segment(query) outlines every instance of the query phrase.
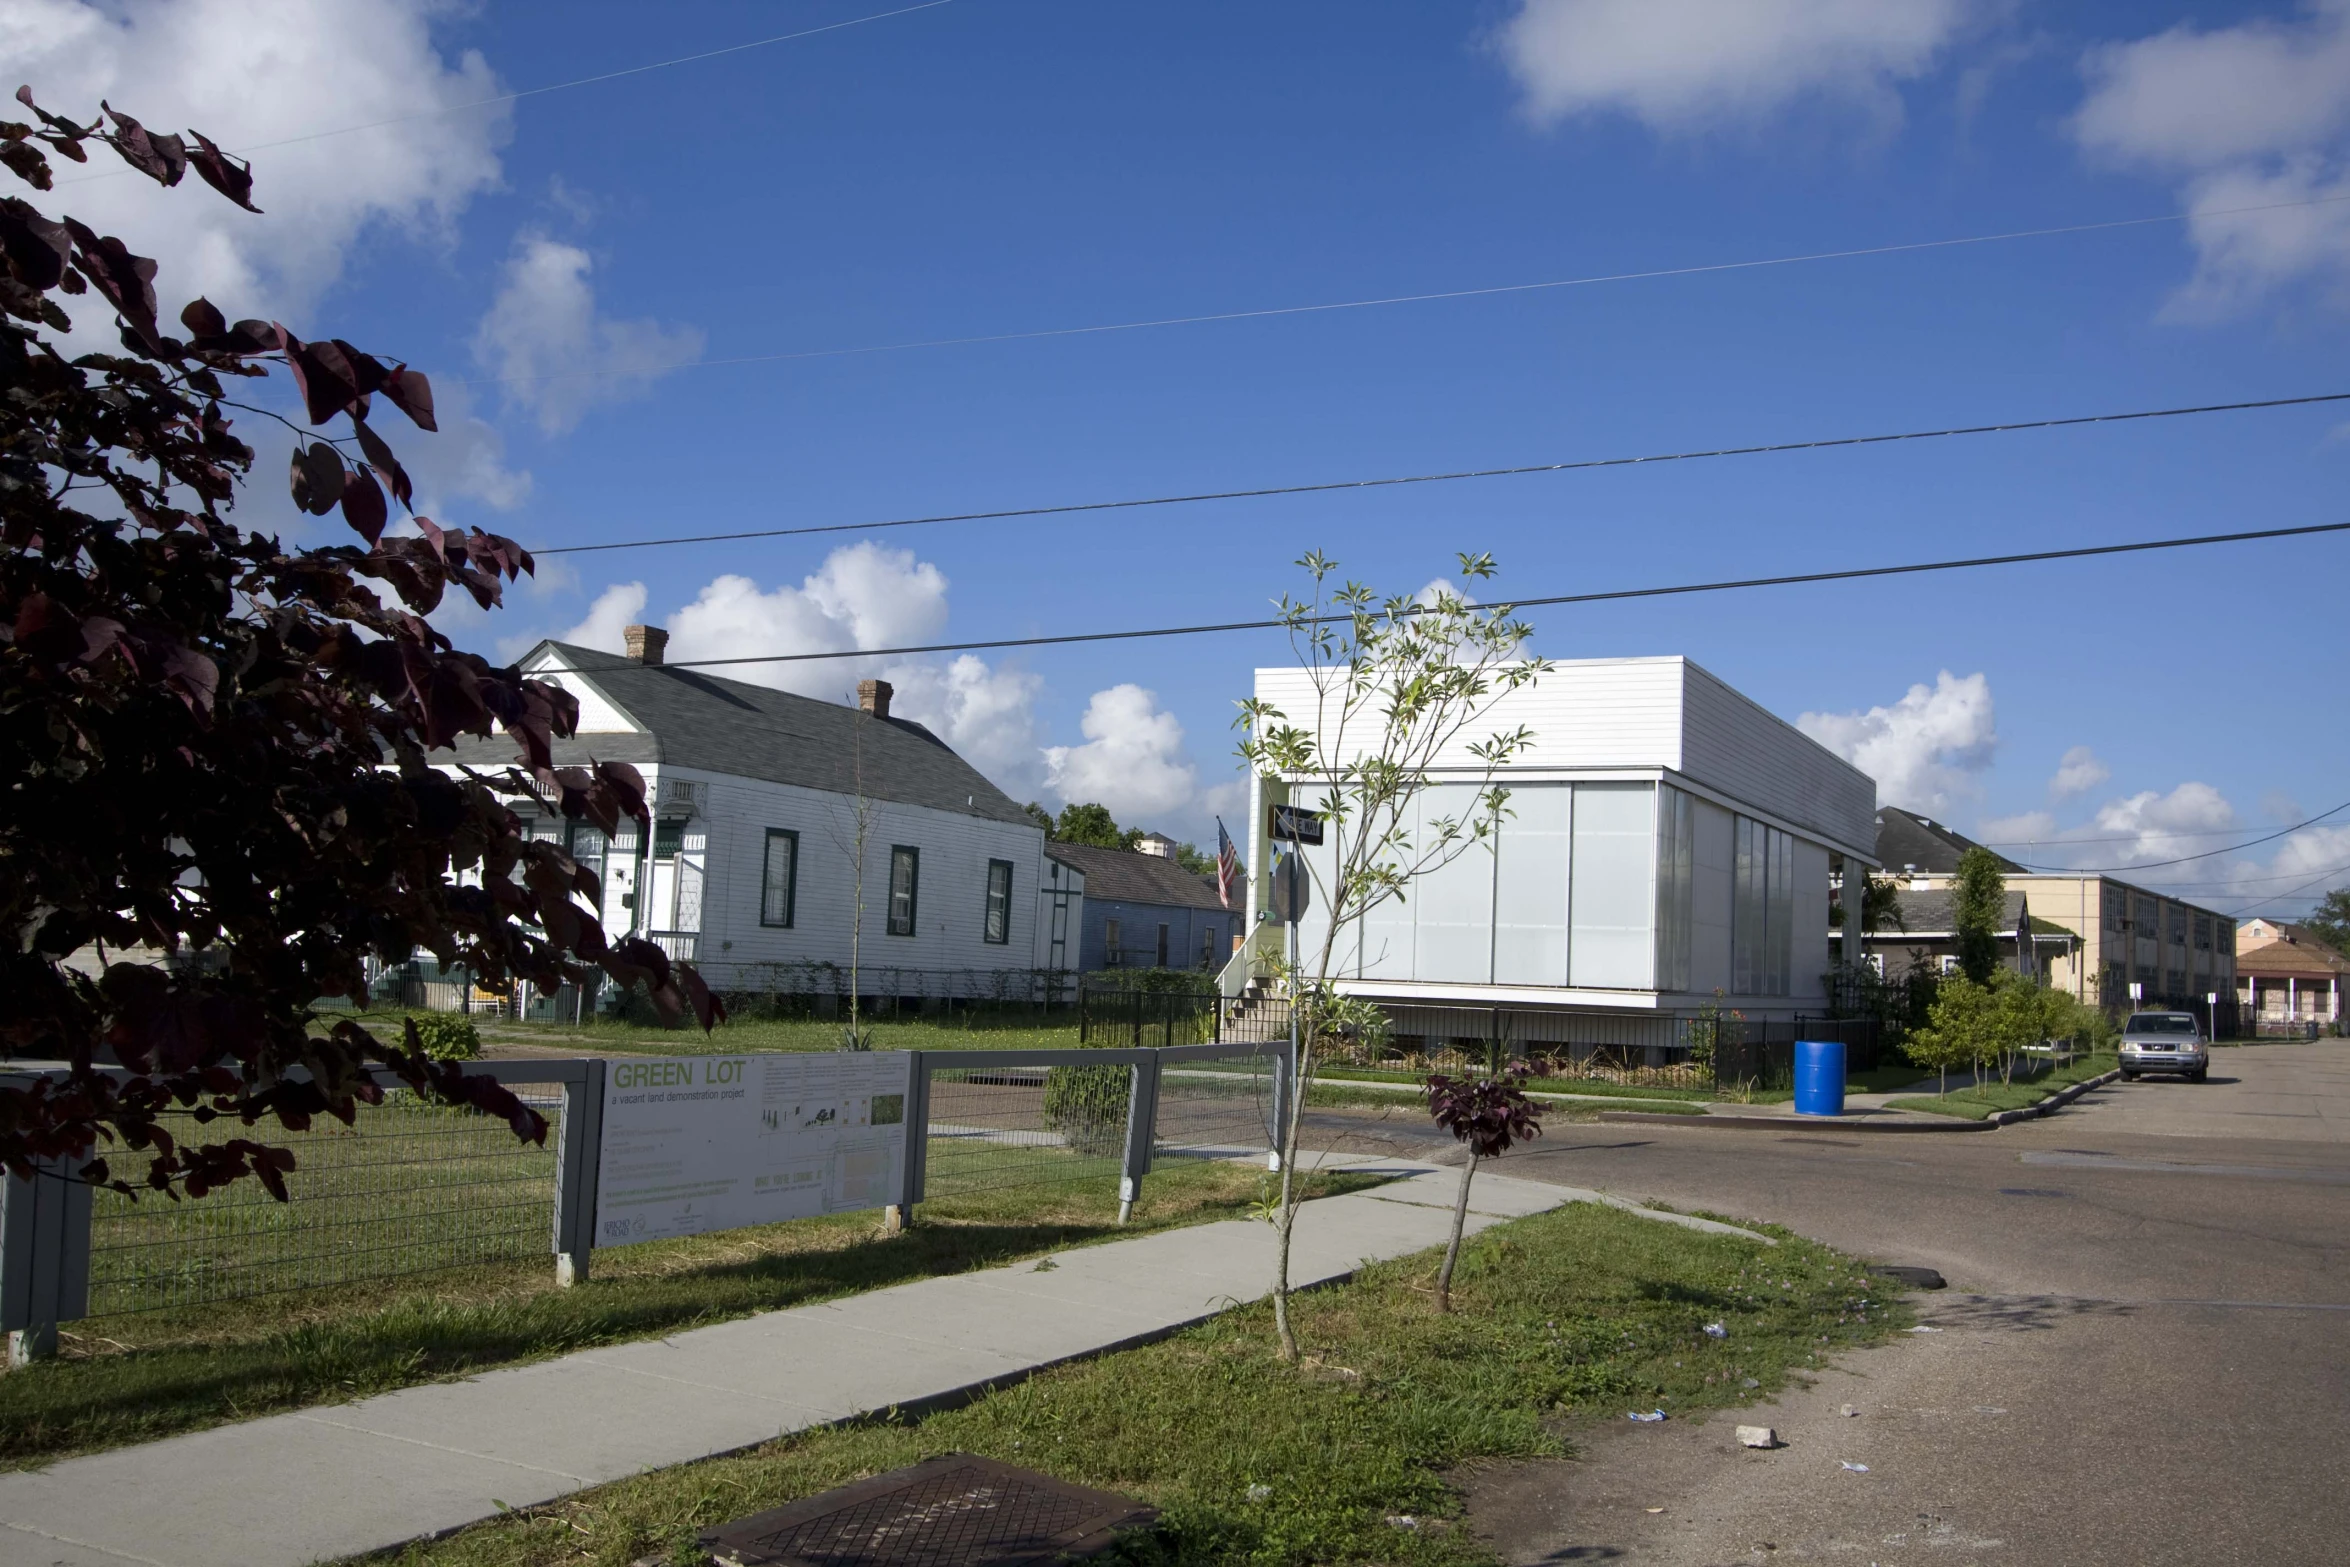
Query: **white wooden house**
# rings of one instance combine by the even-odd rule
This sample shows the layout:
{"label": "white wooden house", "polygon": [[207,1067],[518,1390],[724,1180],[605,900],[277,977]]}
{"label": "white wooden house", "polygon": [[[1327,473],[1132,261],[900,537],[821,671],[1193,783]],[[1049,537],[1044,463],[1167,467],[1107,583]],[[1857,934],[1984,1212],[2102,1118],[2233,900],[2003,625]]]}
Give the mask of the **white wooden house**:
{"label": "white wooden house", "polygon": [[[870,995],[1032,998],[1037,972],[1073,969],[1082,917],[1083,875],[1044,854],[1045,833],[1022,809],[922,725],[891,713],[888,683],[864,681],[856,708],[662,664],[664,632],[632,626],[626,657],[547,640],[520,661],[525,674],[561,685],[580,702],[579,733],[555,744],[558,765],[623,760],[644,774],[655,820],[649,837],[628,821],[612,836],[520,797],[535,835],[560,840],[601,873],[605,930],[646,935],[722,990],[795,989],[830,964],[844,984],[856,929],[861,990]],[[456,759],[490,772],[511,760],[511,741],[467,740]]]}
{"label": "white wooden house", "polygon": [[[1483,769],[1466,746],[1494,731],[1530,727],[1534,742],[1496,778],[1509,789],[1508,812],[1491,844],[1473,846],[1341,934],[1333,974],[1342,989],[1387,1003],[1402,1034],[1447,1033],[1435,1011],[1504,1013],[1511,1038],[1613,1045],[1672,1043],[1669,1023],[1713,1001],[1758,1020],[1824,1010],[1831,863],[1874,863],[1875,787],[1870,778],[1686,658],[1572,660],[1496,702],[1436,764],[1418,804],[1419,822],[1474,811]],[[1270,854],[1270,806],[1287,801],[1311,809],[1320,793],[1311,777],[1259,781],[1252,791],[1249,919],[1258,939],[1225,973],[1227,990],[1257,971],[1273,931],[1262,913]],[[1305,670],[1273,667],[1256,671],[1256,695],[1309,727],[1316,709]],[[1319,906],[1300,932],[1309,953],[1329,930]],[[1326,873],[1336,839],[1305,856]]]}

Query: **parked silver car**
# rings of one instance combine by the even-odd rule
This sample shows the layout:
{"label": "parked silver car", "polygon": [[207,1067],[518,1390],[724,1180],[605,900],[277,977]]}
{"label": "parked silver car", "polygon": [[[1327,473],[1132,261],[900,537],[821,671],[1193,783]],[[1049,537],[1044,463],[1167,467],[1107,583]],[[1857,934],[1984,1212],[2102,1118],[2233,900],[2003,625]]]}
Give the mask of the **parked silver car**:
{"label": "parked silver car", "polygon": [[2124,1079],[2134,1079],[2146,1072],[2178,1073],[2191,1081],[2202,1082],[2208,1073],[2209,1049],[2194,1014],[2184,1012],[2141,1012],[2130,1015],[2124,1029],[2120,1052],[2120,1071]]}

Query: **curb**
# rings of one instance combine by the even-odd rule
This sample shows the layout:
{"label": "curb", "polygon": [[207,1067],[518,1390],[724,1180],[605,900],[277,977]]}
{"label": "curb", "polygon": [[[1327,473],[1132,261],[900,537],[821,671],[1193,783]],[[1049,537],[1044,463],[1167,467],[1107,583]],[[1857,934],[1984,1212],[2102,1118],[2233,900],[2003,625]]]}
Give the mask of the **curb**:
{"label": "curb", "polygon": [[1794,1129],[1890,1134],[1945,1134],[1986,1132],[2046,1115],[2119,1078],[2118,1068],[2059,1090],[2034,1105],[1999,1112],[1978,1121],[1942,1117],[1932,1121],[1874,1121],[1866,1119],[1837,1117],[1675,1115],[1625,1111],[1605,1111],[1598,1117],[1601,1122],[1702,1127],[1711,1129],[1784,1131]]}

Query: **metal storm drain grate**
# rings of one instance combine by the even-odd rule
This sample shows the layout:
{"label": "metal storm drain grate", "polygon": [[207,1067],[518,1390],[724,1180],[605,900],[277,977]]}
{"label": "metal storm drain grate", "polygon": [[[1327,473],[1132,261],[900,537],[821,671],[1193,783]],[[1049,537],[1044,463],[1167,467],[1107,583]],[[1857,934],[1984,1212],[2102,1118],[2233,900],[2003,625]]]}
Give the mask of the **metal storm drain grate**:
{"label": "metal storm drain grate", "polygon": [[1114,1494],[1068,1485],[1049,1476],[958,1453],[875,1477],[723,1526],[702,1536],[702,1544],[723,1567],[1000,1567],[1083,1558],[1108,1546],[1118,1531],[1155,1520],[1157,1511]]}

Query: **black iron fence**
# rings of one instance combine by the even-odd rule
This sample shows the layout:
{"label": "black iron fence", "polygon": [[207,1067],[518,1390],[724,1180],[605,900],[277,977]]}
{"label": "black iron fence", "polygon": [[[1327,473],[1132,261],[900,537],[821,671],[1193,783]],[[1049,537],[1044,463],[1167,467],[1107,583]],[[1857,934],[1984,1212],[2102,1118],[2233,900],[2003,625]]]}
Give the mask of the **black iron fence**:
{"label": "black iron fence", "polygon": [[1792,1086],[1795,1048],[1799,1041],[1841,1042],[1845,1047],[1847,1076],[1873,1071],[1887,1057],[1889,1028],[1878,1018],[1824,1018],[1800,1016],[1789,1020],[1753,1020],[1722,1018],[1693,1020],[1694,1043],[1702,1048],[1709,1031],[1715,1085],[1720,1089],[1750,1088],[1777,1089]]}
{"label": "black iron fence", "polygon": [[1231,998],[1212,990],[1137,987],[1088,981],[1078,990],[1079,1042],[1088,1047],[1163,1048],[1227,1042],[1275,1042],[1288,1038],[1289,1001],[1256,993]]}

